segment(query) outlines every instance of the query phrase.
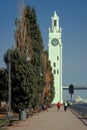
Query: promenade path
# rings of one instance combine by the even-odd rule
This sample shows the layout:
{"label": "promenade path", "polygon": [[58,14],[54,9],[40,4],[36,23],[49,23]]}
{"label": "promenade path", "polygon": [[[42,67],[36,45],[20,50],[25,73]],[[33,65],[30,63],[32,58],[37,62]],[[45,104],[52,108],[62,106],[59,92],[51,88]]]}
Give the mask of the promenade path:
{"label": "promenade path", "polygon": [[49,111],[41,112],[36,114],[32,117],[29,118],[24,121],[19,121],[19,123],[13,126],[10,126],[6,128],[9,130],[87,130],[87,126],[82,123],[82,121],[75,116],[72,112],[68,110],[66,112],[62,109],[64,108],[62,106],[59,112],[56,107],[55,105],[54,107],[53,107],[49,109],[47,110]]}

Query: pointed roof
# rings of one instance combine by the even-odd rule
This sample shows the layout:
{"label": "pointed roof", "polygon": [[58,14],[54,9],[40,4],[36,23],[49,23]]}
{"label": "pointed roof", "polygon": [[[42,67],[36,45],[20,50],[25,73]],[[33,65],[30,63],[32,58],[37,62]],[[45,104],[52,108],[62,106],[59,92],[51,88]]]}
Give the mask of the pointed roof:
{"label": "pointed roof", "polygon": [[57,14],[55,10],[54,12],[54,16],[57,17]]}

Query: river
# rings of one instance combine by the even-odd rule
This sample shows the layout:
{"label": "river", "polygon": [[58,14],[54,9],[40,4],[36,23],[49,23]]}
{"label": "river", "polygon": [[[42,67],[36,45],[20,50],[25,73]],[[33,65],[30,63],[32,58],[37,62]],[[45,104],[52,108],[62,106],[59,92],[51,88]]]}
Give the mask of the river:
{"label": "river", "polygon": [[[86,98],[87,100],[87,90],[74,90],[74,94],[72,96],[73,101],[77,96],[80,96],[82,98]],[[63,90],[63,100],[71,100],[70,97],[69,90]]]}

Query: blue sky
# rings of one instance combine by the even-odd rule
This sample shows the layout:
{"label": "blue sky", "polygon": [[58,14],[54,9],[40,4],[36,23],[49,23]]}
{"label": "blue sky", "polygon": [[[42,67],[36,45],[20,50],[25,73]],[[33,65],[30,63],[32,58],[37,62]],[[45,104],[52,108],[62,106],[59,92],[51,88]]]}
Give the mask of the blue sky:
{"label": "blue sky", "polygon": [[[46,49],[49,47],[47,46],[48,42],[48,29],[51,25],[51,15],[52,17],[55,10],[60,18],[60,25],[62,28],[62,34],[63,54],[63,84],[71,84],[69,83],[76,84],[82,84],[87,85],[87,39],[87,0],[41,0],[25,0],[25,5],[27,4],[34,5],[36,11],[38,24],[39,24],[43,39],[45,49]],[[14,36],[15,25],[14,24],[15,18],[19,17],[19,8],[20,2],[23,0],[0,0],[0,67],[5,67],[5,65],[3,60],[3,56],[7,50],[15,45]]]}

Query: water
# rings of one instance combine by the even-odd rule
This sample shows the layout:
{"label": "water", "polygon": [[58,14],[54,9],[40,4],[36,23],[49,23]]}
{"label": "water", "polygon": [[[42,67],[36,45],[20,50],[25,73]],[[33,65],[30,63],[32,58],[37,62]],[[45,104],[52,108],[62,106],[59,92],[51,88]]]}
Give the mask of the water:
{"label": "water", "polygon": [[77,106],[83,108],[87,108],[87,103],[75,103],[77,104],[73,104],[73,106]]}
{"label": "water", "polygon": [[[77,96],[80,96],[82,98],[86,98],[87,100],[87,90],[74,90],[74,94],[72,96],[73,101]],[[69,92],[69,90],[63,90],[63,100],[71,100]]]}

